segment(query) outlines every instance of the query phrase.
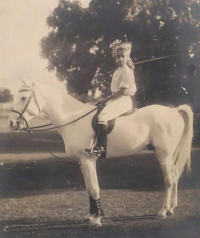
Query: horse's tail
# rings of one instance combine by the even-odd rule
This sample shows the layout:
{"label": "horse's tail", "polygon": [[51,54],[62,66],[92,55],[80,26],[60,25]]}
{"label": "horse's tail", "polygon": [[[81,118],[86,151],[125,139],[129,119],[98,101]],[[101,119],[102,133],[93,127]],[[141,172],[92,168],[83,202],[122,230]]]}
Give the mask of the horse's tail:
{"label": "horse's tail", "polygon": [[181,138],[179,143],[174,154],[173,159],[174,162],[177,170],[178,170],[179,174],[179,178],[180,177],[185,166],[187,166],[187,172],[190,172],[191,168],[191,150],[193,134],[193,113],[189,105],[182,105],[178,107],[177,108],[178,112],[180,113],[184,120],[185,124],[184,131]]}

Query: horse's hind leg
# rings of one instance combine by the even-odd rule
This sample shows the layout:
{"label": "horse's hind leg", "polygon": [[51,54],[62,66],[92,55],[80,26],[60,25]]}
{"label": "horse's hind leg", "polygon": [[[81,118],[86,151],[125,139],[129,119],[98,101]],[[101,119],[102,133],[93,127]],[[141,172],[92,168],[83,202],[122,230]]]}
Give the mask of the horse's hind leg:
{"label": "horse's hind leg", "polygon": [[171,204],[171,199],[173,184],[173,178],[172,169],[173,163],[172,158],[172,154],[168,152],[170,150],[158,150],[157,148],[156,153],[157,157],[159,161],[164,175],[164,179],[166,188],[164,201],[161,209],[158,214],[158,218],[160,218],[162,219],[167,217],[166,213],[170,210]]}
{"label": "horse's hind leg", "polygon": [[88,217],[88,221],[90,222],[90,226],[95,228],[101,226],[101,219],[104,214],[101,204],[100,199],[100,191],[97,177],[96,166],[96,159],[84,157],[85,158],[81,158],[82,171],[83,171],[86,186],[89,194],[90,204],[90,214]]}
{"label": "horse's hind leg", "polygon": [[173,211],[176,206],[177,206],[178,190],[177,192],[178,188],[178,181],[179,177],[178,172],[175,165],[173,164],[172,168],[173,180],[172,193],[171,198],[171,202],[169,211],[167,213],[168,216],[172,216],[174,215],[174,211]]}

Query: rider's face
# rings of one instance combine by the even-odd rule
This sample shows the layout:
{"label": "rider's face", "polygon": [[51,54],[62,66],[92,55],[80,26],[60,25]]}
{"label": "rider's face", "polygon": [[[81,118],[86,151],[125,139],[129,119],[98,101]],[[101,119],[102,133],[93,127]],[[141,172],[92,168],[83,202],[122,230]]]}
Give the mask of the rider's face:
{"label": "rider's face", "polygon": [[117,52],[116,58],[116,62],[118,66],[118,67],[122,67],[127,64],[128,58],[129,56],[130,55],[124,52]]}

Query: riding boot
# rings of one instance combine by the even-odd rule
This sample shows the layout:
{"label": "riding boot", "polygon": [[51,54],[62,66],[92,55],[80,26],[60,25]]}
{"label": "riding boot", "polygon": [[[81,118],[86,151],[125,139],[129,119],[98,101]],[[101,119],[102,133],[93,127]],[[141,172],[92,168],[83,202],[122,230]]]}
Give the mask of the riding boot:
{"label": "riding boot", "polygon": [[107,139],[107,135],[108,125],[106,124],[98,124],[98,128],[97,143],[95,147],[94,146],[93,151],[92,153],[96,155],[99,158],[105,158],[106,156],[106,149]]}

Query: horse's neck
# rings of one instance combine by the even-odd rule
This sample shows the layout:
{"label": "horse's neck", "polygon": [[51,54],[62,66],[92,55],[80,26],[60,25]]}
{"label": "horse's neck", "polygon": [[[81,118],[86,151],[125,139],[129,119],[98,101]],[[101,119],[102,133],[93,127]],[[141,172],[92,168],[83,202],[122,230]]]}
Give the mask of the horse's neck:
{"label": "horse's neck", "polygon": [[83,114],[88,108],[86,105],[71,96],[65,91],[59,90],[60,89],[47,88],[42,88],[44,89],[39,91],[41,91],[41,96],[45,99],[45,103],[43,111],[47,116],[53,124],[58,125],[65,123],[68,119],[73,119],[73,117],[77,116],[82,113]]}

